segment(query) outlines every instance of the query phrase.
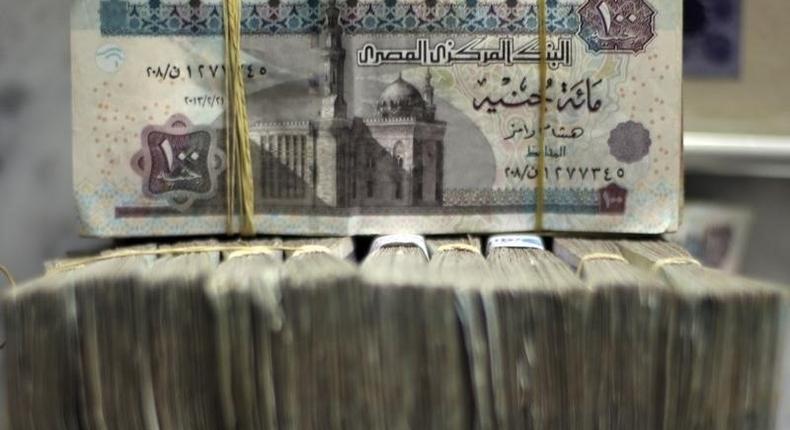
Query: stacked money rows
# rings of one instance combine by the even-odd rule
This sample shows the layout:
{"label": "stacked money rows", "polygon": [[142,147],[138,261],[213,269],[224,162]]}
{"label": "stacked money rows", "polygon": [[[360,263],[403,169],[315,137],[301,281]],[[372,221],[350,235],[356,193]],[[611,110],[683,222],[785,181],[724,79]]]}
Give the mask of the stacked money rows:
{"label": "stacked money rows", "polygon": [[375,242],[359,266],[352,261],[353,246],[350,239],[257,242],[244,249],[210,243],[128,249],[91,260],[57,262],[45,276],[11,290],[3,299],[7,337],[7,384],[12,429],[462,429],[745,429],[771,429],[775,412],[780,320],[785,292],[779,288],[700,267],[680,247],[659,241],[616,241],[555,239],[552,253],[535,236],[492,237],[483,253],[480,238],[423,240],[418,237],[386,237]]}

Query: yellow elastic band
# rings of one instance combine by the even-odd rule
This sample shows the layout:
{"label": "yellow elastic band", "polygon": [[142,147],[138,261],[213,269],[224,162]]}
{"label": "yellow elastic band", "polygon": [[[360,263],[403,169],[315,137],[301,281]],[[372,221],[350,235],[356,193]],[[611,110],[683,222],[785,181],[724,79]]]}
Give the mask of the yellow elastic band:
{"label": "yellow elastic band", "polygon": [[265,254],[263,255],[275,255],[275,249],[269,247],[265,247],[261,246],[259,247],[255,247],[252,249],[247,249],[234,251],[230,252],[226,258],[227,260],[248,256]]}
{"label": "yellow elastic band", "polygon": [[126,257],[183,254],[211,252],[230,252],[229,258],[255,254],[267,254],[272,255],[276,251],[294,251],[293,257],[299,254],[314,252],[321,252],[332,253],[331,249],[318,245],[289,246],[281,245],[245,245],[241,244],[227,245],[197,245],[152,249],[124,249],[107,252],[99,255],[69,260],[54,264],[49,272],[60,272],[79,268],[92,263]]}
{"label": "yellow elastic band", "polygon": [[670,265],[694,265],[702,267],[702,264],[697,260],[691,257],[671,257],[669,258],[660,259],[655,262],[651,268],[651,272],[656,273],[664,267]]}
{"label": "yellow elastic band", "polygon": [[576,274],[578,276],[582,273],[583,267],[586,262],[597,260],[610,260],[628,263],[628,261],[622,256],[617,254],[609,253],[592,253],[584,256],[580,258],[577,265]]}
{"label": "yellow elastic band", "polygon": [[476,247],[472,245],[463,243],[454,243],[450,244],[442,245],[437,248],[437,252],[442,252],[455,250],[471,252],[481,254],[481,251]]}
{"label": "yellow elastic band", "polygon": [[300,247],[292,254],[292,257],[296,257],[307,254],[312,253],[323,253],[332,254],[332,250],[327,247],[319,245],[305,245]]}
{"label": "yellow elastic band", "polygon": [[223,19],[224,24],[226,77],[225,86],[228,104],[225,117],[227,170],[226,175],[226,202],[227,210],[226,229],[229,234],[233,233],[233,222],[236,200],[238,199],[240,220],[239,233],[243,236],[254,236],[253,218],[254,214],[254,187],[250,149],[249,130],[244,79],[241,67],[241,0],[225,0]]}
{"label": "yellow elastic band", "polygon": [[6,278],[11,286],[16,286],[16,283],[14,278],[11,273],[5,266],[1,265],[0,266],[0,273],[2,273]]}
{"label": "yellow elastic band", "polygon": [[547,58],[547,21],[546,0],[538,0],[538,18],[539,26],[538,37],[539,53],[540,57],[539,62],[539,93],[540,99],[538,119],[538,134],[537,138],[538,148],[538,171],[536,187],[535,231],[543,231],[543,218],[545,202],[544,188],[545,158],[545,130],[547,105],[546,98],[548,69]]}

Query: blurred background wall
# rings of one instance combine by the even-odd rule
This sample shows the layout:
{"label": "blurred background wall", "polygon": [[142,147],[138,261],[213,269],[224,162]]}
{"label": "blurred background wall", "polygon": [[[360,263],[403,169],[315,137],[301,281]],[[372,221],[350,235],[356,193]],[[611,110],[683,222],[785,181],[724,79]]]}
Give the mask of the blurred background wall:
{"label": "blurred background wall", "polygon": [[699,201],[739,208],[749,212],[750,218],[745,240],[742,244],[740,270],[749,275],[790,283],[790,146],[790,59],[788,49],[790,45],[790,2],[779,0],[685,0],[686,76],[684,83],[684,129],[688,132],[685,141],[687,152],[686,196],[690,206]]}
{"label": "blurred background wall", "polygon": [[[724,61],[733,58],[737,67],[734,73],[720,74],[718,78],[709,78],[713,73],[688,73],[684,87],[684,129],[692,131],[713,131],[721,133],[790,135],[790,123],[788,101],[790,97],[790,83],[786,79],[790,71],[790,58],[787,54],[790,41],[790,26],[787,21],[790,14],[790,3],[782,0],[686,0],[686,31],[697,32],[693,36],[709,46],[711,52],[687,51],[686,64],[692,63],[689,54],[726,57]],[[738,38],[724,47],[725,36],[733,30],[716,26],[716,20],[726,20],[736,26]],[[727,12],[739,16],[740,22],[727,18],[718,18],[721,9],[727,7]]]}
{"label": "blurred background wall", "polygon": [[75,209],[72,198],[70,132],[69,10],[70,1],[38,0],[24,1],[0,0],[0,262],[10,268],[17,278],[24,279],[41,272],[41,262],[75,247],[91,246],[78,239]]}

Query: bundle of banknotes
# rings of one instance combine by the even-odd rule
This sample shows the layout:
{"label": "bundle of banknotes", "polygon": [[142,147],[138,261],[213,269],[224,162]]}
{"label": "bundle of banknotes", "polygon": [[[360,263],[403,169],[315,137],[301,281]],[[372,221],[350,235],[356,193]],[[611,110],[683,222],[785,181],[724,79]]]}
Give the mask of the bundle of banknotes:
{"label": "bundle of banknotes", "polygon": [[680,246],[660,241],[556,239],[550,251],[537,236],[493,236],[484,247],[480,237],[430,238],[403,235],[378,237],[367,251],[345,239],[288,241],[273,239],[251,243],[204,242],[127,248],[92,257],[54,262],[46,275],[6,292],[2,302],[7,333],[6,364],[10,427],[14,429],[417,429],[772,429],[777,407],[777,385],[783,312],[787,309],[787,289],[701,267]]}
{"label": "bundle of banknotes", "polygon": [[[682,1],[676,0],[243,0],[240,20],[242,61],[251,144],[254,226],[259,233],[311,235],[549,231],[661,233],[677,229],[682,197],[681,137]],[[74,188],[84,234],[94,236],[164,236],[226,233],[228,159],[225,145],[227,96],[222,0],[74,0],[72,11],[72,50]],[[548,33],[544,44],[539,34],[541,26]]]}

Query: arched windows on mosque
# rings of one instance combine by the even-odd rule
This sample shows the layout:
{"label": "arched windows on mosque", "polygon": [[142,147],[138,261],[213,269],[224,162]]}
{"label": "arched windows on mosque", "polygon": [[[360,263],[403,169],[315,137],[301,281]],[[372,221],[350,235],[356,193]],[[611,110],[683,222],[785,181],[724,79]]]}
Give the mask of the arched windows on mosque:
{"label": "arched windows on mosque", "polygon": [[404,165],[404,145],[402,141],[397,141],[393,147],[392,154],[395,161],[396,167],[399,169],[403,169]]}

